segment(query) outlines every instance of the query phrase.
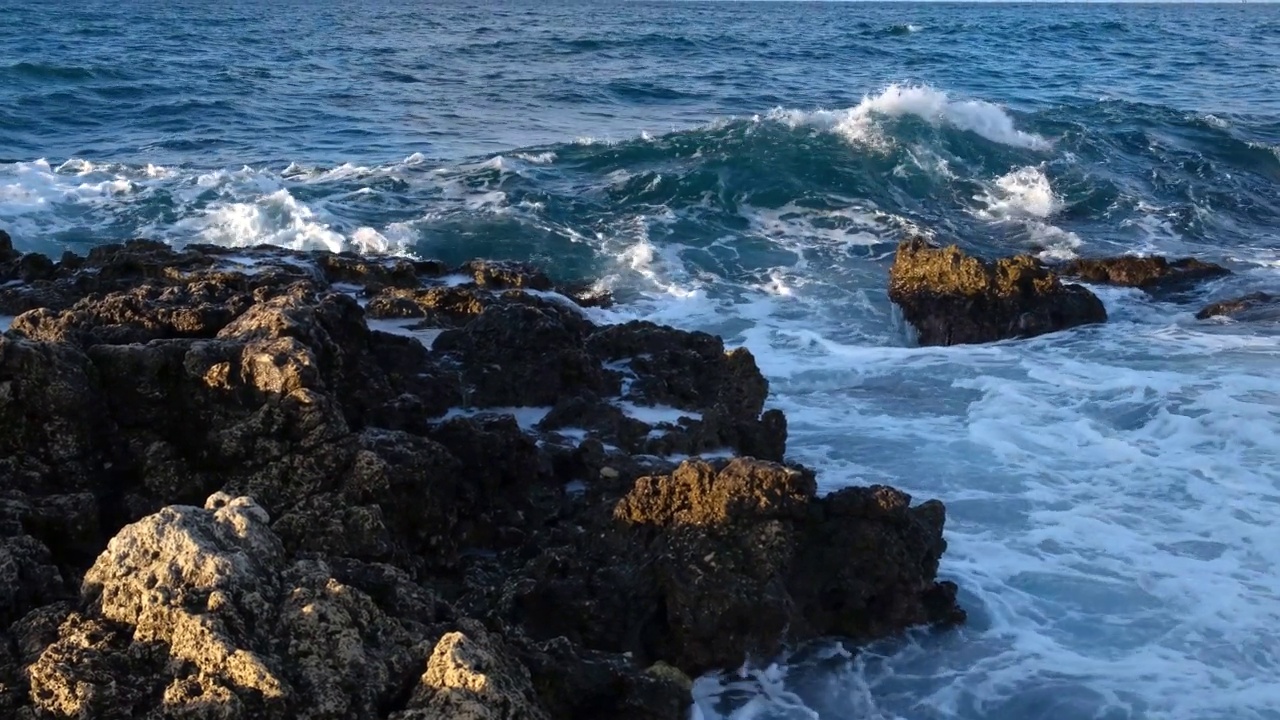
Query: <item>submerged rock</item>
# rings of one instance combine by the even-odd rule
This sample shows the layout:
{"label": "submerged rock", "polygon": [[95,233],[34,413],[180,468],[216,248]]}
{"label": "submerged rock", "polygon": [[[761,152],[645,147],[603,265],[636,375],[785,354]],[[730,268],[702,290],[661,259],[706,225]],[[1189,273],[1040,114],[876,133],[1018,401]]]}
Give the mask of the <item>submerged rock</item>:
{"label": "submerged rock", "polygon": [[1230,270],[1213,263],[1209,263],[1193,258],[1170,260],[1157,256],[1121,256],[1108,258],[1088,258],[1069,261],[1058,270],[1065,276],[1077,277],[1087,282],[1139,288],[1155,294],[1171,293],[1186,289],[1200,281],[1230,274]]}
{"label": "submerged rock", "polygon": [[[688,713],[691,674],[742,664],[822,633],[876,639],[914,625],[960,622],[952,585],[935,582],[944,513],[936,500],[912,509],[909,497],[888,488],[854,488],[820,499],[812,471],[784,465],[787,423],[780,410],[766,408],[769,386],[748,350],[726,348],[720,338],[646,323],[598,326],[582,308],[595,302],[578,288],[563,294],[537,269],[511,263],[471,263],[453,271],[437,263],[264,249],[238,250],[134,241],[52,261],[16,253],[0,235],[0,313],[19,313],[0,343],[0,709],[5,717],[345,718],[548,717],[673,720]],[[749,456],[726,461],[680,460],[695,453]]]}
{"label": "submerged rock", "polygon": [[948,345],[989,342],[1003,339],[1032,337],[1085,324],[1105,322],[1107,315],[1102,302],[1083,286],[1061,283],[1056,275],[1031,256],[1023,255],[987,262],[968,255],[955,246],[940,248],[919,239],[909,239],[899,245],[890,273],[889,298],[902,309],[904,317],[916,329],[920,345]]}
{"label": "submerged rock", "polygon": [[1280,296],[1273,295],[1265,292],[1255,292],[1241,297],[1212,303],[1205,306],[1196,314],[1197,319],[1207,319],[1220,316],[1246,321],[1280,320]]}

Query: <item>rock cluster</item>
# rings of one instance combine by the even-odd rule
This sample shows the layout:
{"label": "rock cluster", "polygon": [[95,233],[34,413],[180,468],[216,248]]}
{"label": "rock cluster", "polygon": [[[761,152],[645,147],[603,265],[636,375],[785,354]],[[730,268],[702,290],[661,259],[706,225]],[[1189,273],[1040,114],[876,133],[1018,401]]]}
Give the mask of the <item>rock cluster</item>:
{"label": "rock cluster", "polygon": [[435,263],[259,248],[239,250],[133,241],[59,259],[17,253],[0,233],[0,315],[16,316],[0,340],[0,716],[20,718],[679,718],[687,713],[690,675],[769,656],[791,643],[832,633],[866,641],[916,625],[961,622],[953,584],[936,582],[945,511],[936,500],[917,505],[892,487],[851,488],[819,498],[813,471],[785,463],[786,420],[765,406],[769,388],[747,349],[726,350],[719,338],[644,323],[600,324],[590,315],[608,296],[584,287],[559,286],[532,267],[486,261],[449,269]]}
{"label": "rock cluster", "polygon": [[1197,312],[1196,317],[1201,320],[1215,317],[1228,317],[1238,320],[1280,320],[1280,296],[1262,292],[1255,292],[1236,298],[1210,303]]}
{"label": "rock cluster", "polygon": [[1105,308],[1098,298],[1082,286],[1062,283],[1056,275],[1032,256],[1023,255],[987,262],[966,254],[955,246],[937,247],[915,237],[900,243],[890,273],[889,296],[902,310],[904,317],[917,331],[919,343],[923,345],[947,345],[990,342],[1003,339],[1032,337],[1085,324],[1104,322],[1107,318]]}
{"label": "rock cluster", "polygon": [[1078,278],[1087,282],[1137,288],[1159,295],[1171,294],[1188,288],[1201,281],[1230,274],[1229,270],[1219,265],[1192,258],[1184,258],[1171,261],[1161,256],[1121,256],[1106,258],[1087,258],[1070,261],[1059,269],[1063,275]]}
{"label": "rock cluster", "polygon": [[[989,262],[962,252],[957,246],[939,247],[917,237],[900,242],[890,271],[889,296],[915,331],[920,345],[949,345],[1031,337],[1083,325],[1105,322],[1108,316],[1102,302],[1083,285],[1062,283],[1061,277],[1076,278],[1088,283],[1138,288],[1159,299],[1180,300],[1199,282],[1231,274],[1225,267],[1191,258],[1170,261],[1165,258],[1129,256],[1079,259],[1051,267],[1031,255],[1018,255]],[[1199,320],[1226,314],[1241,319],[1268,319],[1277,315],[1275,299],[1265,293],[1256,293],[1207,306],[1196,315]]]}

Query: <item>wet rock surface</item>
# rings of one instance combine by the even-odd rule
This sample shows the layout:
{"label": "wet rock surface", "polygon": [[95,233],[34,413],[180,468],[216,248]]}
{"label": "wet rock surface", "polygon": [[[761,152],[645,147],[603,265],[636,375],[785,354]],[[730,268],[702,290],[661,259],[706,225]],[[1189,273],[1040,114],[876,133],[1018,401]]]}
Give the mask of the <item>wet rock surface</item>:
{"label": "wet rock surface", "polygon": [[989,262],[968,255],[955,246],[937,247],[921,239],[908,239],[899,244],[890,273],[889,298],[902,309],[904,319],[914,327],[921,345],[952,345],[1031,337],[1086,324],[1105,322],[1107,315],[1102,302],[1083,286],[1062,283],[1057,275],[1032,256],[1022,255]]}
{"label": "wet rock surface", "polygon": [[1203,320],[1215,317],[1226,317],[1241,321],[1280,321],[1280,295],[1263,292],[1255,292],[1236,298],[1210,303],[1197,312],[1196,317]]}
{"label": "wet rock surface", "polygon": [[727,349],[719,338],[643,323],[605,324],[597,314],[608,293],[557,283],[534,267],[479,261],[451,269],[438,263],[262,248],[239,250],[133,241],[55,260],[20,253],[0,234],[0,315],[17,315],[0,340],[0,716],[20,718],[684,718],[692,677],[828,633],[866,641],[919,625],[962,622],[953,585],[936,582],[944,514],[936,500],[918,505],[891,487],[852,488],[819,498],[813,471],[785,464],[786,418],[767,406],[768,386],[747,349]]}
{"label": "wet rock surface", "polygon": [[1062,274],[1092,283],[1139,288],[1155,295],[1169,295],[1188,290],[1200,282],[1230,274],[1230,270],[1219,265],[1192,258],[1170,260],[1160,256],[1121,256],[1106,258],[1089,258],[1073,260],[1056,269]]}

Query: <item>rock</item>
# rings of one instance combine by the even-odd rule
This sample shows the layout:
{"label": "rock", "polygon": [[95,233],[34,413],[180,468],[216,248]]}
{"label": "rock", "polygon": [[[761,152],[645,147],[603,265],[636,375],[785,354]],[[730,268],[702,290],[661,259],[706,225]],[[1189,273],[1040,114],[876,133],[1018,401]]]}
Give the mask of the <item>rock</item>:
{"label": "rock", "polygon": [[523,625],[535,638],[565,637],[595,650],[630,653],[641,663],[663,660],[693,676],[710,669],[736,669],[748,658],[770,658],[787,643],[823,635],[840,635],[866,641],[894,634],[914,625],[962,623],[965,614],[955,603],[955,585],[935,582],[938,560],[944,549],[941,506],[934,501],[911,509],[909,496],[887,487],[858,488],[819,499],[811,472],[741,457],[716,466],[699,460],[685,462],[672,475],[641,477],[615,507],[611,522],[585,534],[572,550],[546,549],[520,572],[526,579],[509,584],[500,603],[506,620]]}
{"label": "rock", "polygon": [[457,271],[471,276],[479,287],[495,289],[528,289],[542,291],[552,290],[553,285],[547,275],[529,264],[486,260],[475,260],[464,264]]}
{"label": "rock", "polygon": [[559,288],[561,292],[580,306],[586,308],[608,308],[614,305],[614,297],[608,289],[594,284],[582,283],[576,283]]}
{"label": "rock", "polygon": [[602,720],[684,720],[692,701],[692,684],[686,675],[666,663],[660,663],[643,670],[623,655],[598,652],[576,648],[561,636],[539,644],[517,639],[516,647],[523,662],[529,669],[532,682],[541,703],[551,718],[598,718]]}
{"label": "rock", "polygon": [[[141,239],[47,261],[12,252],[0,237],[0,312],[26,311],[0,345],[0,717],[44,717],[324,718],[549,717],[674,720],[688,714],[691,676],[828,632],[875,639],[915,624],[959,621],[953,586],[935,582],[943,509],[875,488],[817,499],[812,471],[771,464],[785,456],[786,417],[765,407],[769,387],[750,353],[713,336],[644,323],[598,327],[581,308],[594,302],[569,286],[556,296],[547,276],[523,264],[470,263],[464,284],[436,263],[258,248],[170,247]],[[714,451],[756,457],[679,466],[673,455]],[[434,344],[397,333],[408,323],[442,331]]]}
{"label": "rock", "polygon": [[11,263],[17,260],[22,255],[14,249],[11,237],[7,232],[0,230],[0,265]]}
{"label": "rock", "polygon": [[247,294],[231,288],[210,283],[194,283],[184,287],[143,286],[128,291],[84,298],[63,312],[40,307],[20,315],[12,322],[12,330],[18,335],[47,342],[69,342],[81,345],[141,343],[160,338],[212,338],[253,303]]}
{"label": "rock", "polygon": [[369,259],[352,252],[337,253],[315,252],[309,255],[329,283],[344,283],[378,287],[405,288],[416,288],[422,283],[422,276],[438,276],[442,268],[437,264],[418,263],[402,258]]}
{"label": "rock", "polygon": [[1255,292],[1241,297],[1212,303],[1207,305],[1197,312],[1196,318],[1202,320],[1220,316],[1246,321],[1280,320],[1280,297],[1263,292]]}
{"label": "rock", "polygon": [[919,239],[909,239],[899,245],[890,273],[889,298],[902,309],[904,317],[916,329],[920,345],[950,345],[1032,337],[1085,324],[1105,322],[1107,316],[1102,302],[1084,287],[1063,283],[1037,260],[1027,255],[1004,258],[991,263],[966,255],[957,247],[937,248]]}
{"label": "rock", "polygon": [[457,327],[478,316],[489,306],[497,302],[497,297],[485,291],[463,286],[440,287],[407,289],[399,288],[385,290],[368,302],[367,311],[370,317],[381,318],[426,318],[429,324],[436,327]]}
{"label": "rock", "polygon": [[540,707],[527,670],[499,637],[489,632],[477,621],[465,619],[458,622],[461,629],[444,635],[433,650],[423,674],[405,710],[391,715],[391,720],[546,720],[550,717]]}
{"label": "rock", "polygon": [[1092,258],[1072,260],[1059,269],[1062,274],[1079,278],[1087,282],[1139,288],[1155,294],[1167,293],[1183,290],[1200,281],[1230,274],[1229,270],[1219,265],[1192,258],[1184,258],[1171,261],[1159,256],[1140,257],[1136,256],[1121,256],[1108,258]]}
{"label": "rock", "polygon": [[0,428],[0,475],[7,488],[40,495],[93,490],[103,486],[103,475],[110,477],[108,441],[113,429],[111,415],[101,393],[98,376],[85,354],[77,348],[63,344],[36,343],[0,336]]}
{"label": "rock", "polygon": [[610,376],[583,349],[583,328],[567,324],[560,315],[543,308],[521,305],[502,305],[493,307],[460,329],[443,332],[436,340],[434,348],[451,356],[470,391],[465,402],[476,407],[553,406],[559,398],[589,392],[598,394],[617,393],[619,381]]}
{"label": "rock", "polygon": [[30,667],[31,697],[38,711],[74,717],[113,718],[160,712],[167,716],[243,718],[373,718],[396,694],[424,649],[396,621],[387,617],[366,595],[333,579],[324,562],[303,560],[290,564],[279,540],[269,530],[267,513],[248,499],[214,495],[203,509],[176,505],[121,530],[85,577],[83,609],[63,623],[56,638]]}

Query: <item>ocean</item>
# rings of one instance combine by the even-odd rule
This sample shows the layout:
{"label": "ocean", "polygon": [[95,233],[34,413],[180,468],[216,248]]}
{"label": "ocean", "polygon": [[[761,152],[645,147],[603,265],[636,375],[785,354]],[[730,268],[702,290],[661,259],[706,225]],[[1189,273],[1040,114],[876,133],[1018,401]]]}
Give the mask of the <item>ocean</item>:
{"label": "ocean", "polygon": [[[940,574],[958,583],[971,622],[953,633],[912,635],[853,653],[836,641],[697,681],[692,717],[712,719],[1276,720],[1280,706],[1280,326],[1194,318],[1203,301],[1280,288],[1280,5],[985,4],[402,0],[0,2],[0,222],[22,250],[56,254],[128,238],[404,254],[457,262],[479,256],[533,260],[561,279],[595,279],[616,294],[615,319],[641,318],[716,333],[753,351],[791,425],[790,458],[817,468],[822,489],[883,482],[948,505],[947,549]],[[944,348],[916,348],[885,293],[895,243],[914,232],[990,257],[1026,251],[1052,259],[1133,252],[1199,257],[1235,271],[1176,301],[1131,290],[1098,287],[1111,321],[1027,340]]]}

